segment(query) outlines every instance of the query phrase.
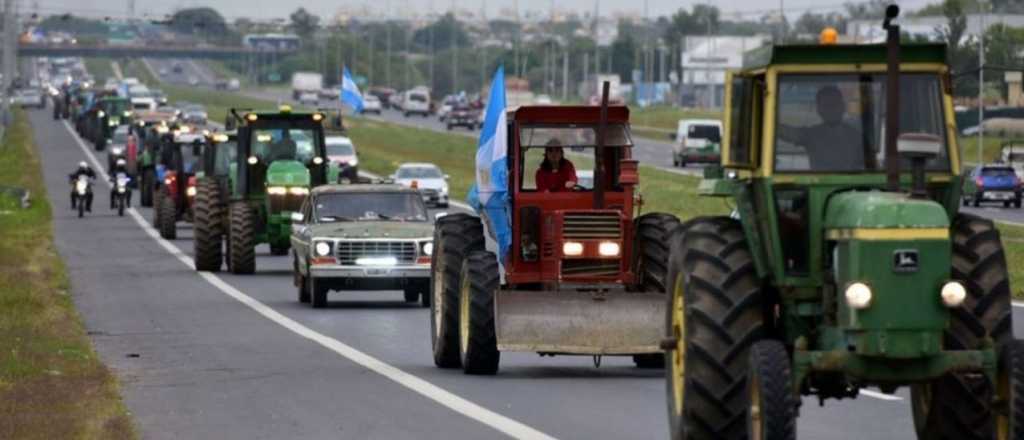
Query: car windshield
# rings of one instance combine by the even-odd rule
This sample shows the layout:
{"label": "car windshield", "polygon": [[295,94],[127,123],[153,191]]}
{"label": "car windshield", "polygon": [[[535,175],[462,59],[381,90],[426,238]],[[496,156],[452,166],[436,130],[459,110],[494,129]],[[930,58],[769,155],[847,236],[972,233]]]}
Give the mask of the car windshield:
{"label": "car windshield", "polygon": [[1008,167],[987,167],[982,170],[982,176],[987,177],[1008,177],[1015,176],[1015,173],[1013,169]]}
{"label": "car windshield", "polygon": [[417,166],[415,167],[400,167],[396,174],[398,179],[413,179],[417,178],[421,179],[432,178],[442,178],[442,173],[437,167],[427,167]]}
{"label": "car windshield", "polygon": [[426,96],[418,94],[412,94],[409,96],[409,100],[415,102],[426,102],[427,100]]}
{"label": "car windshield", "polygon": [[113,100],[109,101],[105,101],[101,103],[101,107],[109,114],[120,115],[124,112],[130,110],[130,103],[125,100]]}
{"label": "car windshield", "polygon": [[[566,147],[596,147],[597,131],[596,125],[574,125],[572,126],[523,126],[520,132],[520,145],[524,147],[542,147],[554,145]],[[605,146],[625,147],[632,146],[631,138],[628,127],[623,124],[609,124],[606,131]]]}
{"label": "car windshield", "polygon": [[353,147],[350,141],[331,140],[327,140],[326,147],[328,156],[336,156],[355,155]]}
{"label": "car windshield", "polygon": [[382,220],[427,222],[427,210],[419,194],[403,192],[345,192],[343,193],[329,193],[316,196],[315,207],[315,215],[318,222],[359,221],[378,221]]}
{"label": "car windshield", "polygon": [[[775,171],[843,172],[884,171],[884,148],[886,113],[886,74],[786,74],[779,77],[775,147]],[[932,170],[949,170],[949,165],[940,81],[937,74],[903,74],[900,78],[900,134],[926,135],[941,142],[940,154],[927,162],[926,167]],[[903,161],[905,170],[910,168],[910,161]]]}
{"label": "car windshield", "polygon": [[316,144],[320,139],[312,129],[284,128],[278,129],[258,129],[253,131],[253,144],[252,151],[258,156],[269,162],[281,160],[294,160],[305,163],[311,160],[319,149]]}
{"label": "car windshield", "polygon": [[714,142],[719,142],[721,138],[721,133],[720,128],[716,125],[690,125],[687,132],[687,138],[694,139],[705,139]]}

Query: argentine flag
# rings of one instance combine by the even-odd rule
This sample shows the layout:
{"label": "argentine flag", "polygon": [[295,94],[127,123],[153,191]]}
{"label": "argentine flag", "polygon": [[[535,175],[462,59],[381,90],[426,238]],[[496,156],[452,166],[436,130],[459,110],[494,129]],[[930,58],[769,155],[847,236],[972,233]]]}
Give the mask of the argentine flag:
{"label": "argentine flag", "polygon": [[467,198],[468,203],[475,208],[487,222],[499,249],[499,263],[506,258],[511,244],[511,233],[508,202],[507,121],[506,113],[505,82],[503,67],[499,67],[493,78],[485,112],[485,118],[478,144],[478,150],[476,156],[476,181]]}
{"label": "argentine flag", "polygon": [[343,76],[340,99],[343,103],[352,107],[357,114],[362,112],[364,103],[362,95],[358,87],[352,78],[350,71],[345,66],[343,72]]}

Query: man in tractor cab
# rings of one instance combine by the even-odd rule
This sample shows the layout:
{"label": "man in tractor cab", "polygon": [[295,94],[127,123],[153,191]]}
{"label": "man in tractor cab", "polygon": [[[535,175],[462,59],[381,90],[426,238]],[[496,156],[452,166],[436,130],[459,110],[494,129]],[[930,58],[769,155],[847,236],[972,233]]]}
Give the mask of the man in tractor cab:
{"label": "man in tractor cab", "polygon": [[810,163],[810,169],[816,171],[847,171],[853,169],[863,169],[865,164],[864,151],[862,147],[862,136],[860,130],[844,122],[847,106],[841,90],[836,85],[824,85],[819,88],[815,97],[817,114],[822,121],[816,125],[795,126],[779,123],[779,138],[804,148]]}
{"label": "man in tractor cab", "polygon": [[288,129],[279,130],[282,137],[270,145],[268,156],[268,162],[271,162],[279,160],[295,160],[297,156],[297,145],[295,141],[291,139]]}
{"label": "man in tractor cab", "polygon": [[558,139],[551,138],[545,146],[545,150],[544,159],[538,168],[535,174],[535,180],[538,191],[545,192],[559,192],[570,190],[576,186],[578,180],[574,166],[568,159],[564,158],[564,151]]}

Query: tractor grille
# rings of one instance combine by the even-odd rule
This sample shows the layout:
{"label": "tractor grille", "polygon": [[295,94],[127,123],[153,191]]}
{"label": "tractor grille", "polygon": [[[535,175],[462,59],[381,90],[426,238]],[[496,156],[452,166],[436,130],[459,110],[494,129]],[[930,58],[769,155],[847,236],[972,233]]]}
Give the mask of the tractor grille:
{"label": "tractor grille", "polygon": [[415,242],[389,241],[341,241],[337,243],[337,257],[341,265],[354,265],[357,258],[367,257],[395,257],[400,264],[414,264],[417,256],[417,247]]}
{"label": "tractor grille", "polygon": [[564,239],[578,240],[587,239],[607,239],[611,240],[621,238],[621,224],[618,212],[609,212],[605,213],[569,213],[564,215],[562,235]]}
{"label": "tractor grille", "polygon": [[305,197],[304,195],[285,194],[285,195],[269,195],[270,207],[270,214],[277,214],[285,211],[296,212],[300,210]]}
{"label": "tractor grille", "polygon": [[620,260],[616,259],[567,259],[562,261],[562,276],[617,276],[620,272]]}

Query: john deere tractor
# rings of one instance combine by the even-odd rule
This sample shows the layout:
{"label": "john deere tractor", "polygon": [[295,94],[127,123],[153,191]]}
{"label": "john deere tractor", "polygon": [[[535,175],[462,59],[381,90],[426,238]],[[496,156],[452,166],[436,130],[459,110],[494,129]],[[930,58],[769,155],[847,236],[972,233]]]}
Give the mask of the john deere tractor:
{"label": "john deere tractor", "polygon": [[[307,196],[310,188],[327,183],[328,169],[322,124],[324,117],[321,113],[294,112],[286,105],[276,112],[247,111],[240,116],[235,109],[230,112],[237,122],[237,145],[234,171],[231,175],[232,188],[226,210],[206,211],[201,225],[197,223],[196,228],[209,230],[216,224],[226,224],[227,264],[230,271],[237,274],[247,274],[255,272],[255,246],[264,243],[269,244],[271,255],[285,255],[290,247],[291,213],[297,211]],[[197,234],[197,248],[212,249],[220,239],[218,234]],[[214,270],[220,267],[211,257],[208,265],[199,263],[197,270]],[[212,184],[204,183],[197,186],[197,202],[200,191],[213,191]],[[221,195],[207,196],[203,198],[219,199]]]}
{"label": "john deere tractor", "polygon": [[743,69],[728,76],[722,165],[707,170],[698,190],[705,196],[725,198],[735,209],[731,216],[693,218],[675,229],[669,241],[665,351],[670,428],[673,439],[794,439],[802,395],[826,399],[854,398],[867,386],[888,394],[909,385],[918,439],[1024,439],[1024,345],[1013,337],[1007,263],[998,231],[990,220],[958,212],[962,177],[946,50],[944,45],[900,45],[897,7],[890,6],[883,26],[889,33],[887,45],[768,46],[745,55]]}
{"label": "john deere tractor", "polygon": [[89,112],[85,122],[85,137],[91,141],[97,150],[103,150],[116,128],[120,125],[129,123],[131,113],[129,100],[115,95],[107,95],[96,99],[93,110]]}

